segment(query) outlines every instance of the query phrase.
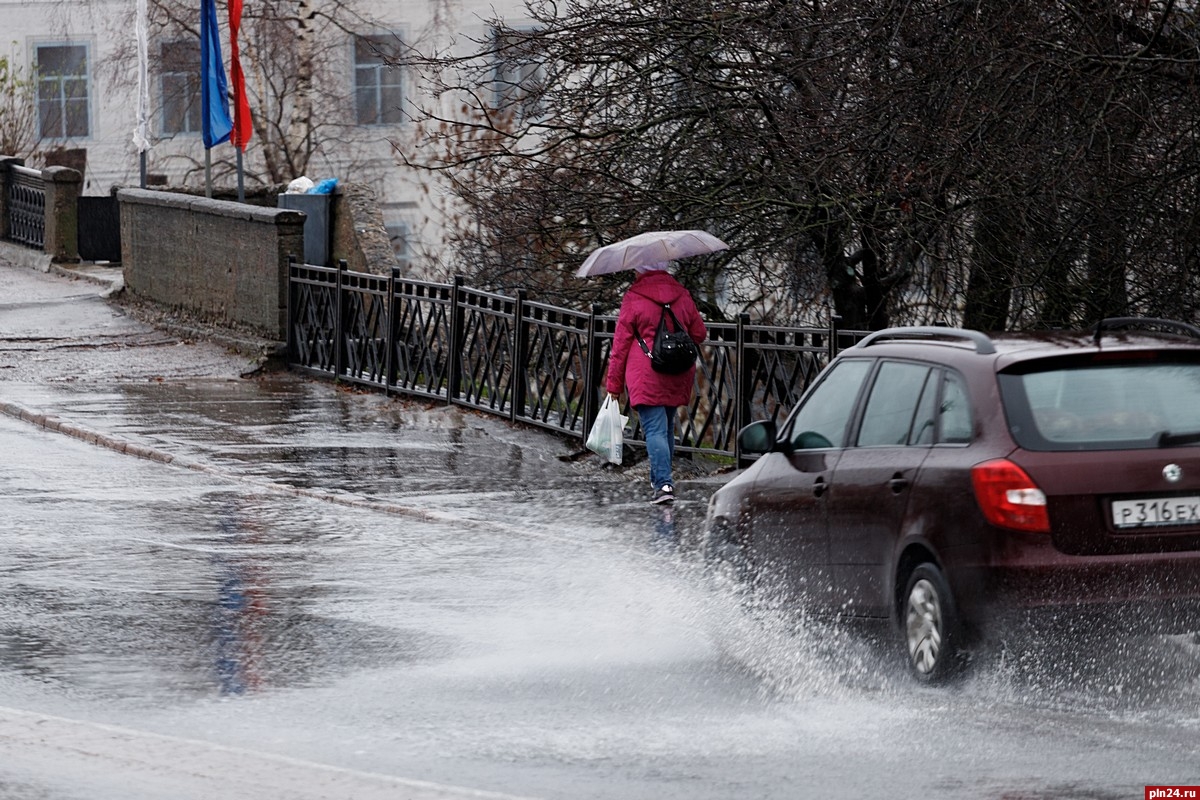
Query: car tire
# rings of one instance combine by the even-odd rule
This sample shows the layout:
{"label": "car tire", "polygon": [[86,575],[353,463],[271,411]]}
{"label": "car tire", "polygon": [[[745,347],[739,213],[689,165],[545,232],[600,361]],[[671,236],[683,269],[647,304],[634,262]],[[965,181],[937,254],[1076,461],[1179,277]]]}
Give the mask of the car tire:
{"label": "car tire", "polygon": [[920,683],[931,684],[943,683],[958,674],[960,665],[959,642],[959,625],[954,602],[947,582],[941,571],[932,563],[924,563],[917,566],[909,576],[899,610],[900,630],[904,655],[910,672]]}

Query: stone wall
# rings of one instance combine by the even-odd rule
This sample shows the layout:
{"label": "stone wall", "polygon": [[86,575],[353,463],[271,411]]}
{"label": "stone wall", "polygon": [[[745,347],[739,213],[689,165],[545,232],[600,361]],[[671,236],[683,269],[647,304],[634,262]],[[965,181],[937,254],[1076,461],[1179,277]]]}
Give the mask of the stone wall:
{"label": "stone wall", "polygon": [[183,310],[213,323],[248,328],[265,337],[281,341],[286,340],[288,275],[288,255],[303,253],[303,213],[291,210],[271,209],[241,203],[138,189],[123,189],[117,192],[121,208],[122,263],[126,290],[146,300]]}
{"label": "stone wall", "polygon": [[332,264],[346,259],[349,271],[388,275],[398,263],[387,233],[374,191],[367,186],[352,183],[340,185],[333,198],[332,217]]}

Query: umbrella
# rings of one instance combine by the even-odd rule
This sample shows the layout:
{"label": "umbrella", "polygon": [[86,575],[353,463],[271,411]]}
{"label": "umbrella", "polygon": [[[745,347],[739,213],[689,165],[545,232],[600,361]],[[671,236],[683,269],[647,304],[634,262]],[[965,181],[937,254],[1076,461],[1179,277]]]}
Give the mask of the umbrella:
{"label": "umbrella", "polygon": [[598,248],[590,254],[576,273],[577,277],[586,277],[610,273],[727,249],[728,245],[716,237],[702,230],[656,231],[643,233],[615,243]]}

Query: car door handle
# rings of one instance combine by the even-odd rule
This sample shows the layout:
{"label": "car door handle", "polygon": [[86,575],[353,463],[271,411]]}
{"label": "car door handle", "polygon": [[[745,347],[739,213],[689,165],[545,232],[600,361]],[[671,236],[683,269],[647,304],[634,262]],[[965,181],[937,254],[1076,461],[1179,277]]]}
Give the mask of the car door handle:
{"label": "car door handle", "polygon": [[828,488],[828,484],[823,477],[819,477],[814,481],[813,490],[813,495],[818,498],[822,496]]}
{"label": "car door handle", "polygon": [[889,487],[893,493],[898,494],[905,490],[909,485],[909,480],[897,472],[888,482]]}

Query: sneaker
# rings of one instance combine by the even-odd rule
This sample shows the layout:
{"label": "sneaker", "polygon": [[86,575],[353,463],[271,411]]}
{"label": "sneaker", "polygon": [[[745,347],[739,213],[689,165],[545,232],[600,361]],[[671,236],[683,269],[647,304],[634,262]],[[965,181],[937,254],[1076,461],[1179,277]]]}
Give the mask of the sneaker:
{"label": "sneaker", "polygon": [[673,487],[669,483],[656,490],[654,496],[650,502],[653,504],[673,503],[675,499],[675,493]]}

